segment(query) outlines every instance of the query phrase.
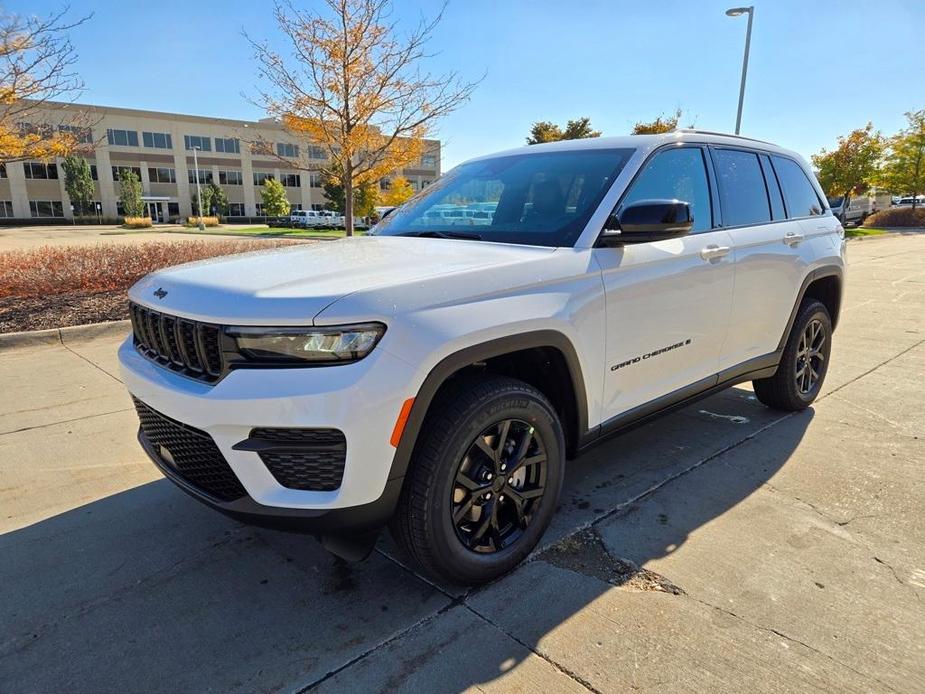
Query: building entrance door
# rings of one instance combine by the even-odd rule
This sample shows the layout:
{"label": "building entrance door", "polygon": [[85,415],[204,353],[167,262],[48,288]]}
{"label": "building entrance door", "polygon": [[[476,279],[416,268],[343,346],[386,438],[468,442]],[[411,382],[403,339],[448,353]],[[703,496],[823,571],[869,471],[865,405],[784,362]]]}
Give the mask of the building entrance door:
{"label": "building entrance door", "polygon": [[151,217],[153,223],[160,223],[164,221],[162,203],[160,202],[146,202],[147,212],[147,216]]}

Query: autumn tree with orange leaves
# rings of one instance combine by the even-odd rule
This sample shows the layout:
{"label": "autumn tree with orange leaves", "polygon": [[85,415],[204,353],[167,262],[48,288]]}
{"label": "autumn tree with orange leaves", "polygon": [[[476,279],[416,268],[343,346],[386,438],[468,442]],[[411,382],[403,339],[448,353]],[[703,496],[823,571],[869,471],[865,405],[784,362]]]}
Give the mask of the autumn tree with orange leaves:
{"label": "autumn tree with orange leaves", "polygon": [[[432,135],[437,121],[466,102],[477,84],[462,81],[457,73],[434,75],[422,70],[427,54],[425,48],[442,16],[442,12],[430,21],[423,20],[405,33],[392,18],[391,0],[325,0],[324,12],[296,9],[290,2],[275,5],[275,20],[288,42],[289,53],[284,56],[264,42],[252,42],[260,73],[267,86],[260,89],[260,100],[270,115],[278,118],[287,130],[303,143],[303,152],[310,144],[323,147],[327,155],[326,175],[338,175],[345,193],[345,217],[347,236],[353,233],[354,188],[374,182],[420,159],[425,149],[424,139]],[[296,168],[307,168],[296,161],[289,161]]]}
{"label": "autumn tree with orange leaves", "polygon": [[0,14],[0,163],[31,159],[47,160],[57,156],[68,156],[86,142],[88,130],[82,125],[79,109],[61,110],[62,122],[48,122],[46,102],[76,96],[84,86],[74,69],[76,53],[69,39],[69,32],[91,16],[68,22],[66,9],[45,18]]}

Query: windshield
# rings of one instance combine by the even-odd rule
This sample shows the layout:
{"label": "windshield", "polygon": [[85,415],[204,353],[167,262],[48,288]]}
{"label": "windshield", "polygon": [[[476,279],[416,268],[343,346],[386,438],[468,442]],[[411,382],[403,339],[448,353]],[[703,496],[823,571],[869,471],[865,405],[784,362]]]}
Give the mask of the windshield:
{"label": "windshield", "polygon": [[843,200],[843,196],[837,196],[833,197],[828,197],[827,200],[830,208],[836,208],[841,206]]}
{"label": "windshield", "polygon": [[383,219],[371,233],[377,235],[431,236],[546,246],[572,246],[609,187],[635,150],[629,149],[591,149],[587,150],[521,154],[492,158],[460,165]]}

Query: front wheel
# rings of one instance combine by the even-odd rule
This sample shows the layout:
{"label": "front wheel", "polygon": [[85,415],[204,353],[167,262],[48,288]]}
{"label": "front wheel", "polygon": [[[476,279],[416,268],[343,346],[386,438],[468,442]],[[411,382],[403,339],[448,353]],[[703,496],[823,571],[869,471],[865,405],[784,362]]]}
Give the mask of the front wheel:
{"label": "front wheel", "polygon": [[471,584],[485,583],[513,569],[536,545],[548,525],[556,507],[563,477],[565,448],[563,430],[554,408],[542,393],[526,383],[506,377],[488,375],[474,380],[462,379],[445,394],[425,420],[392,525],[393,537],[427,573],[458,583]]}
{"label": "front wheel", "polygon": [[802,410],[809,406],[818,396],[825,377],[830,359],[832,339],[832,326],[830,314],[820,301],[811,300],[803,304],[788,337],[777,371],[774,376],[753,381],[754,392],[759,401],[772,408],[790,411]]}

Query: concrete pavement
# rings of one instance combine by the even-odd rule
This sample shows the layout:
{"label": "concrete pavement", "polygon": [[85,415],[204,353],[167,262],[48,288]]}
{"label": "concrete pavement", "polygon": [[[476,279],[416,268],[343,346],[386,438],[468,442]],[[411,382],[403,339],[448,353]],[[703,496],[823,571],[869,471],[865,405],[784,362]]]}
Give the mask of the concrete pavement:
{"label": "concrete pavement", "polygon": [[471,592],[422,580],[385,537],[367,563],[347,565],[331,558],[311,539],[241,526],[195,503],[159,477],[133,440],[137,422],[116,371],[114,338],[0,351],[0,691],[404,691],[415,692],[502,691],[925,691],[925,443],[925,236],[891,236],[852,241],[847,295],[823,395],[807,412],[785,415],[759,406],[747,386],[729,390],[602,445],[570,464],[558,515],[531,562],[491,586]]}

